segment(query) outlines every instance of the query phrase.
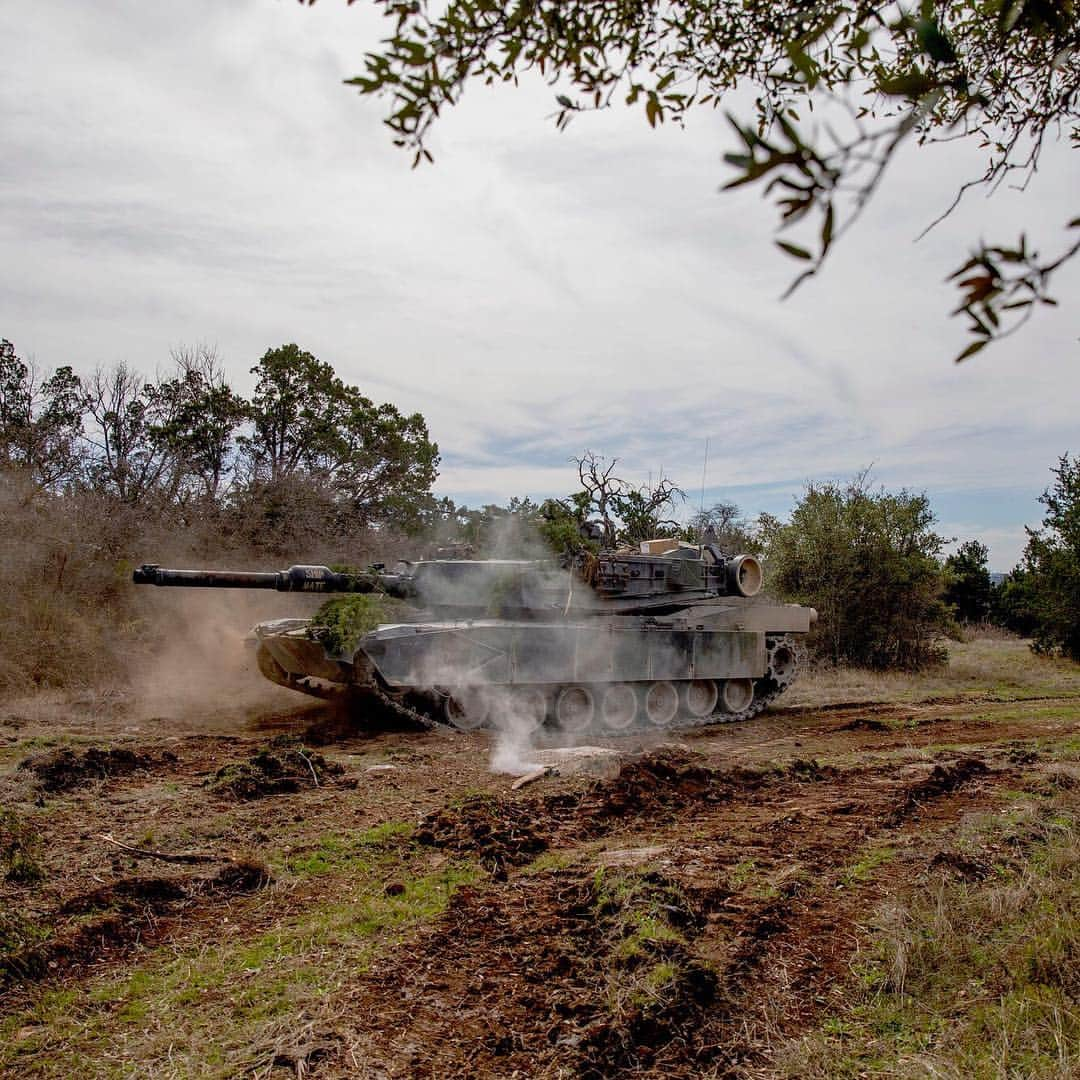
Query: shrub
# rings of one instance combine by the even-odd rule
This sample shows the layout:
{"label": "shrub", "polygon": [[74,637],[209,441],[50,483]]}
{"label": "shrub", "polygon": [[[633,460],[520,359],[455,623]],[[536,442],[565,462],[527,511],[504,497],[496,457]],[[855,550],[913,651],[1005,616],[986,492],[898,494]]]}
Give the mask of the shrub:
{"label": "shrub", "polygon": [[915,670],[944,659],[939,639],[952,622],[942,598],[944,580],[939,555],[945,540],[932,530],[935,519],[925,493],[870,491],[865,472],[847,484],[809,485],[786,524],[765,515],[761,522],[771,589],[783,599],[813,606],[820,614],[810,639],[818,655],[830,661],[880,669],[897,668]]}

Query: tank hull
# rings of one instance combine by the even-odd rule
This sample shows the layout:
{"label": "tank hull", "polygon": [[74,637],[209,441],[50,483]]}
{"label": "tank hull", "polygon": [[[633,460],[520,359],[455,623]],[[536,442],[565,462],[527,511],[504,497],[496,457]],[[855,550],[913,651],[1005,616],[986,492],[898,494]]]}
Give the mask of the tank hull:
{"label": "tank hull", "polygon": [[[255,627],[264,675],[290,688],[327,697],[326,684],[354,692],[371,692],[399,705],[407,698],[425,705],[432,718],[470,727],[463,712],[489,711],[492,701],[507,702],[506,695],[528,693],[542,703],[546,721],[559,723],[564,696],[575,687],[580,711],[583,694],[595,699],[589,709],[599,709],[611,687],[629,687],[640,698],[659,686],[687,701],[711,702],[704,714],[690,717],[695,723],[753,715],[790,685],[798,667],[799,639],[809,628],[809,609],[788,605],[726,604],[677,618],[626,617],[546,621],[493,619],[423,621],[382,625],[362,637],[350,655],[329,654],[307,621],[283,620]],[[781,671],[776,661],[780,642],[787,660]],[[640,711],[647,720],[654,715],[644,703]],[[696,698],[686,699],[688,687],[695,687]]]}

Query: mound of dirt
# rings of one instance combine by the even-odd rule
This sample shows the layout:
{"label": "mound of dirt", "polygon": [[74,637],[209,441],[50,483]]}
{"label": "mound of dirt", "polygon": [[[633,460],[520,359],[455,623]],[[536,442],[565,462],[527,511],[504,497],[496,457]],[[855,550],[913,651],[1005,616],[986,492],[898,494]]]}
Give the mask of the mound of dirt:
{"label": "mound of dirt", "polygon": [[320,754],[310,750],[299,744],[284,744],[279,740],[258,752],[245,762],[233,763],[221,767],[207,785],[214,792],[231,794],[237,798],[245,801],[283,793],[295,793],[305,788],[319,786],[342,775],[345,771],[339,764],[328,761]]}
{"label": "mound of dirt", "polygon": [[[167,919],[180,915],[194,904],[211,902],[224,896],[256,891],[272,881],[268,868],[255,861],[239,860],[227,864],[212,876],[167,877],[135,876],[123,878],[70,898],[46,920],[23,923],[19,934],[5,933],[5,921],[0,918],[0,987],[10,981],[33,981],[61,974],[64,970],[90,963],[116,950],[165,936]],[[69,922],[58,922],[58,917],[68,918]]]}
{"label": "mound of dirt", "polygon": [[676,749],[661,749],[624,763],[615,777],[597,782],[590,792],[591,815],[597,818],[618,817],[655,810],[670,803],[691,800],[711,800],[717,796],[717,773],[702,765],[699,755]]}
{"label": "mound of dirt", "polygon": [[965,881],[979,881],[985,879],[990,873],[992,868],[984,859],[971,857],[956,851],[943,850],[936,853],[929,861],[929,867],[949,876],[954,876]]}
{"label": "mound of dirt", "polygon": [[67,792],[83,785],[89,781],[107,780],[112,777],[127,775],[137,771],[148,771],[161,764],[175,763],[177,757],[167,750],[157,759],[126,748],[103,749],[92,747],[80,752],[66,747],[25,758],[18,769],[32,773],[38,785],[46,792],[55,793]]}
{"label": "mound of dirt", "polygon": [[899,804],[888,817],[887,824],[898,825],[911,813],[924,803],[947,794],[976,777],[983,776],[990,771],[987,765],[979,758],[968,756],[943,764],[936,764],[928,777],[908,787],[904,793]]}
{"label": "mound of dirt", "polygon": [[414,838],[420,843],[468,855],[478,860],[483,866],[499,875],[505,875],[505,867],[524,864],[548,847],[549,838],[538,831],[535,824],[536,808],[528,805],[481,795],[469,798],[459,805],[447,807],[433,812],[421,820]]}
{"label": "mound of dirt", "polygon": [[95,911],[128,910],[135,908],[158,908],[187,897],[188,893],[183,883],[175,878],[133,876],[122,879],[94,890],[71,898],[58,909],[58,914],[65,915],[87,914]]}
{"label": "mound of dirt", "polygon": [[862,730],[876,732],[886,732],[890,730],[888,724],[884,722],[873,718],[862,717],[858,717],[853,720],[841,726],[838,730],[843,731],[858,731]]}
{"label": "mound of dirt", "polygon": [[239,859],[226,865],[212,878],[205,880],[204,887],[212,891],[235,893],[254,892],[270,884],[272,876],[267,866],[253,859]]}
{"label": "mound of dirt", "polygon": [[835,768],[820,766],[816,761],[796,760],[782,770],[769,772],[739,767],[718,770],[702,765],[700,755],[678,749],[664,749],[648,753],[624,764],[613,779],[598,782],[589,793],[590,815],[599,819],[648,813],[653,814],[666,807],[680,807],[691,801],[708,804],[724,802],[777,782],[823,780],[836,774]]}

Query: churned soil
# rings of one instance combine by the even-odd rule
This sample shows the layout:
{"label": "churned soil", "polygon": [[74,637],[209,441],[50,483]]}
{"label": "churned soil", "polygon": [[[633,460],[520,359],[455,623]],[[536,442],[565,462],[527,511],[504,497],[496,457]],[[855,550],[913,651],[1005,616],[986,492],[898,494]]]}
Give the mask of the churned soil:
{"label": "churned soil", "polygon": [[[674,1077],[771,1075],[773,1047],[811,1027],[836,1003],[875,909],[931,872],[975,882],[994,872],[984,858],[955,850],[949,839],[966,816],[999,810],[1015,791],[1059,790],[1076,780],[1069,758],[1080,755],[1080,696],[1064,693],[1011,701],[989,691],[913,702],[863,701],[776,709],[744,724],[605,741],[621,755],[604,773],[557,771],[515,791],[510,776],[489,771],[493,739],[484,733],[366,731],[361,717],[341,717],[322,706],[229,718],[225,707],[211,730],[198,731],[104,707],[92,718],[58,709],[47,721],[0,716],[0,805],[23,862],[17,878],[0,880],[0,1072],[107,1074],[344,1077]],[[201,1025],[196,1041],[181,1009],[172,1039],[153,1043],[121,987],[181,956],[199,959],[250,946],[236,977],[267,992],[277,940],[297,954],[271,1007],[237,1037],[238,993],[180,987]],[[56,992],[96,1025],[51,1038]],[[440,903],[427,903],[424,882],[453,881]],[[334,960],[364,934],[367,945],[347,965]]]}

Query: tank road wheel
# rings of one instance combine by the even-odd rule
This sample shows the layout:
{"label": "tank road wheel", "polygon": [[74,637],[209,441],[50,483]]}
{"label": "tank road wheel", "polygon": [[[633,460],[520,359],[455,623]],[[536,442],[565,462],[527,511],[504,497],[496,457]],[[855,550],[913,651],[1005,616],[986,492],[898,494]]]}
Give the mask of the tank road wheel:
{"label": "tank road wheel", "polygon": [[491,709],[491,702],[487,695],[478,690],[462,689],[449,694],[445,697],[444,712],[446,720],[451,726],[464,731],[473,731],[485,726]]}
{"label": "tank road wheel", "polygon": [[688,681],[682,684],[681,689],[682,704],[684,712],[694,720],[701,720],[711,715],[716,708],[719,696],[719,690],[715,681],[710,679]]}
{"label": "tank road wheel", "polygon": [[583,735],[592,725],[596,710],[594,695],[588,687],[579,685],[563,687],[557,694],[554,708],[556,722],[561,730],[572,735]]}
{"label": "tank road wheel", "polygon": [[633,687],[626,683],[614,683],[605,687],[602,693],[600,705],[600,720],[604,729],[618,732],[625,731],[632,727],[636,718],[638,709],[638,697]]}
{"label": "tank road wheel", "polygon": [[642,696],[642,706],[645,717],[650,724],[662,728],[667,728],[675,721],[679,708],[679,695],[674,683],[667,681],[656,681],[646,687]]}
{"label": "tank road wheel", "polygon": [[754,693],[754,684],[750,678],[724,679],[719,695],[721,710],[726,713],[740,713],[749,708],[753,701]]}
{"label": "tank road wheel", "polygon": [[520,686],[514,688],[508,696],[506,706],[508,714],[504,722],[500,717],[497,722],[499,727],[523,734],[531,733],[542,727],[547,717],[548,705],[548,696],[540,687],[530,686]]}

